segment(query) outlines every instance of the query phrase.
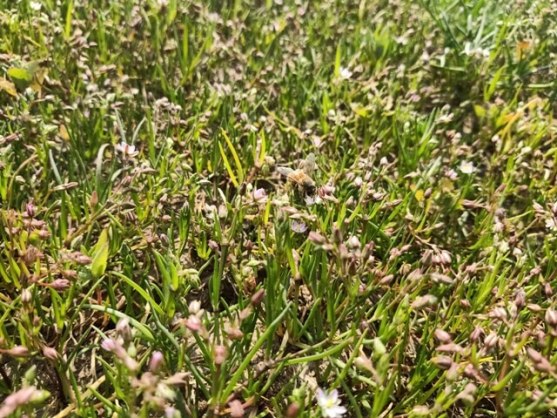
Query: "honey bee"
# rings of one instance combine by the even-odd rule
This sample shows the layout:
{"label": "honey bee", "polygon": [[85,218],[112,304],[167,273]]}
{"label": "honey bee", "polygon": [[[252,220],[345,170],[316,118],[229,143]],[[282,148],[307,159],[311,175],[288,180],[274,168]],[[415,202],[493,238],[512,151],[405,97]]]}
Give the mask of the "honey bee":
{"label": "honey bee", "polygon": [[312,152],[305,160],[300,161],[297,169],[293,169],[289,167],[277,167],[277,171],[282,175],[286,177],[289,182],[297,186],[298,190],[307,194],[314,194],[316,190],[316,184],[311,176],[315,170],[316,166],[315,160],[315,156]]}

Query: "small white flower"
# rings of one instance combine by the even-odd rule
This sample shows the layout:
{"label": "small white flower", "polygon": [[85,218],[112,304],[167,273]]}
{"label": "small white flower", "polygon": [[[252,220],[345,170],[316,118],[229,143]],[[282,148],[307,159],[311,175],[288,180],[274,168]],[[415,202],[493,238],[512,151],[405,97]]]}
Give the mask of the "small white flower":
{"label": "small white flower", "polygon": [[448,169],[447,171],[446,169],[445,176],[448,178],[453,181],[457,179],[458,177],[458,175],[455,170],[451,169]]}
{"label": "small white flower", "polygon": [[557,225],[554,218],[553,217],[549,217],[551,218],[546,219],[545,224],[546,228],[551,231],[555,231],[557,229]]}
{"label": "small white flower", "polygon": [[138,155],[139,152],[137,151],[135,146],[122,141],[122,142],[116,145],[115,148],[117,151],[121,152],[124,157],[127,158],[132,158]]}
{"label": "small white flower", "polygon": [[304,200],[307,206],[311,206],[315,204],[320,205],[323,201],[320,196],[317,195],[313,196],[308,195],[306,196],[305,196]]}
{"label": "small white flower", "polygon": [[453,120],[454,116],[454,114],[453,113],[449,113],[447,114],[441,115],[438,120],[438,123],[445,124],[449,123]]}
{"label": "small white flower", "polygon": [[346,80],[350,79],[353,74],[348,68],[342,67],[341,66],[339,73],[341,79]]}
{"label": "small white flower", "polygon": [[292,220],[291,224],[291,228],[293,232],[298,233],[304,233],[307,229],[307,225],[303,222],[302,221]]}
{"label": "small white flower", "polygon": [[503,231],[504,229],[504,224],[497,219],[496,218],[494,224],[493,228],[493,232],[495,233],[499,233]]}
{"label": "small white flower", "polygon": [[465,174],[471,174],[475,172],[477,170],[476,169],[473,163],[468,161],[462,161],[459,168],[460,171]]}
{"label": "small white flower", "polygon": [[42,7],[42,4],[40,2],[32,1],[29,4],[31,9],[35,11],[39,11]]}
{"label": "small white flower", "polygon": [[477,58],[489,58],[490,54],[490,50],[485,48],[482,48],[478,46],[473,46],[471,42],[466,42],[465,45],[463,52],[465,55]]}
{"label": "small white flower", "polygon": [[262,188],[258,188],[260,189],[255,189],[253,192],[253,199],[258,203],[266,203],[267,199],[267,195],[264,189]]}
{"label": "small white flower", "polygon": [[395,42],[400,45],[406,45],[409,43],[409,39],[406,36],[402,35],[403,36],[399,36],[395,37]]}
{"label": "small white flower", "polygon": [[348,248],[353,249],[357,249],[361,248],[361,244],[358,238],[359,237],[357,237],[353,235],[348,239],[347,244]]}
{"label": "small white flower", "polygon": [[323,391],[322,389],[318,388],[316,394],[317,402],[321,410],[323,417],[330,418],[334,418],[341,417],[347,412],[346,408],[340,405],[340,400],[338,396],[338,391],[334,390],[330,392]]}

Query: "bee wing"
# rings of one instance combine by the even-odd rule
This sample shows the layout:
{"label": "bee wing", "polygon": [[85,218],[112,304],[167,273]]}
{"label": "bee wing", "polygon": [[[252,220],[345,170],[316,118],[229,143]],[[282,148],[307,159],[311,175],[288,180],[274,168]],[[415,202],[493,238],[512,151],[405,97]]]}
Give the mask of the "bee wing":
{"label": "bee wing", "polygon": [[276,169],[279,174],[280,174],[287,177],[288,176],[295,171],[291,168],[287,167],[280,167],[280,166]]}
{"label": "bee wing", "polygon": [[303,170],[306,174],[310,175],[315,171],[316,167],[316,160],[315,155],[314,153],[310,153],[305,160],[302,160],[299,165],[299,168]]}

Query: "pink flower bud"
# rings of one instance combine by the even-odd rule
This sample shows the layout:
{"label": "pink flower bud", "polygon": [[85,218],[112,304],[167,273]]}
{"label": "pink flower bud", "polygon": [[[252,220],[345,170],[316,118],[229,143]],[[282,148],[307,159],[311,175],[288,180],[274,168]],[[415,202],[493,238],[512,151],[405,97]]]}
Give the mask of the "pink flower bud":
{"label": "pink flower bud", "polygon": [[35,207],[32,202],[28,202],[25,207],[27,217],[33,218],[35,215],[36,214]]}
{"label": "pink flower bud", "polygon": [[35,247],[31,245],[26,249],[26,250],[23,255],[23,260],[26,265],[30,265],[32,264],[43,257],[43,253]]}
{"label": "pink flower bud", "polygon": [[71,286],[71,282],[69,280],[65,279],[56,279],[48,285],[51,288],[58,291],[62,291],[67,289]]}
{"label": "pink flower bud", "polygon": [[121,335],[125,342],[126,341],[130,341],[132,336],[131,331],[131,329],[129,325],[129,320],[126,318],[121,318],[116,325],[116,330],[119,335]]}
{"label": "pink flower bud", "polygon": [[26,347],[22,346],[15,346],[11,348],[3,351],[8,355],[14,357],[25,357],[29,355],[29,351]]}
{"label": "pink flower bud", "polygon": [[484,342],[486,348],[490,349],[494,347],[498,344],[499,338],[497,334],[493,332],[491,333],[485,337]]}
{"label": "pink flower bud", "polygon": [[115,340],[111,338],[107,338],[101,343],[101,347],[106,351],[111,352],[115,352],[117,349],[119,345]]}
{"label": "pink flower bud", "polygon": [[541,353],[536,350],[529,347],[528,349],[527,347],[527,354],[530,359],[535,363],[541,362],[543,357]]}
{"label": "pink flower bud", "polygon": [[349,249],[354,250],[359,249],[361,246],[361,244],[359,240],[356,236],[351,236],[348,240],[346,244]]}
{"label": "pink flower bud", "polygon": [[442,352],[455,353],[459,353],[463,351],[463,349],[460,345],[453,343],[447,343],[449,344],[444,344],[437,347],[436,350]]}
{"label": "pink flower bud", "polygon": [[83,254],[78,254],[75,258],[75,260],[78,264],[83,265],[88,265],[92,263],[92,259],[89,257]]}
{"label": "pink flower bud", "polygon": [[37,390],[34,386],[30,386],[21,389],[5,398],[0,408],[0,417],[8,417],[13,413],[20,407],[30,403],[36,394],[41,392]]}
{"label": "pink flower bud", "polygon": [[446,356],[439,356],[431,358],[431,361],[436,364],[439,368],[446,370],[447,370],[453,365],[453,361],[450,357]]}
{"label": "pink flower bud", "polygon": [[470,335],[470,340],[473,342],[477,342],[481,336],[484,332],[482,328],[478,326],[476,326]]}
{"label": "pink flower bud", "polygon": [[267,195],[264,189],[260,188],[259,189],[255,189],[253,192],[253,198],[256,202],[261,203],[262,203],[266,202],[267,198]]}
{"label": "pink flower bud", "polygon": [[326,238],[317,232],[311,230],[308,236],[309,241],[317,245],[322,245],[326,243],[327,242]]}
{"label": "pink flower bud", "polygon": [[229,408],[230,416],[233,418],[241,418],[244,416],[245,412],[244,408],[240,400],[233,400],[228,404]]}
{"label": "pink flower bud", "polygon": [[286,412],[286,417],[289,418],[296,418],[298,415],[300,411],[300,406],[298,403],[294,402],[289,405]]}
{"label": "pink flower bud", "polygon": [[188,329],[193,332],[197,332],[201,329],[202,323],[201,325],[201,321],[197,316],[193,315],[190,315],[187,319],[185,324]]}
{"label": "pink flower bud", "polygon": [[221,345],[217,345],[214,350],[214,361],[216,365],[220,365],[224,363],[225,360],[227,355],[227,351],[225,346]]}
{"label": "pink flower bud", "polygon": [[265,291],[264,289],[260,289],[252,295],[251,300],[251,304],[255,306],[258,306],[263,300],[265,296]]}
{"label": "pink flower bud", "polygon": [[545,319],[546,323],[551,327],[556,327],[557,325],[557,311],[553,309],[548,309],[546,310]]}
{"label": "pink flower bud", "polygon": [[43,354],[46,358],[54,361],[58,359],[59,357],[57,350],[51,347],[45,346],[42,349]]}
{"label": "pink flower bud", "polygon": [[156,351],[152,353],[149,364],[149,370],[154,373],[158,372],[161,368],[164,362],[164,358],[163,354],[159,351]]}
{"label": "pink flower bud", "polygon": [[452,340],[452,338],[450,334],[445,331],[441,329],[436,329],[434,333],[435,338],[441,343],[445,343],[443,344],[450,343]]}

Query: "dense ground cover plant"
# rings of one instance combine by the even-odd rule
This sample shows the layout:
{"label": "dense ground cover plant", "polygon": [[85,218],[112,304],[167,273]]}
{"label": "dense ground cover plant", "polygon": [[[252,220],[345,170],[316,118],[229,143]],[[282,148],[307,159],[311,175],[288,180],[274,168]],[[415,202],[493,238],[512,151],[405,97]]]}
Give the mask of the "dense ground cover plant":
{"label": "dense ground cover plant", "polygon": [[424,0],[301,1],[53,0],[0,0],[0,400],[0,416],[245,417],[532,416],[548,415],[555,410],[557,311],[554,298],[557,213],[555,121],[557,7],[549,0],[511,2]]}

